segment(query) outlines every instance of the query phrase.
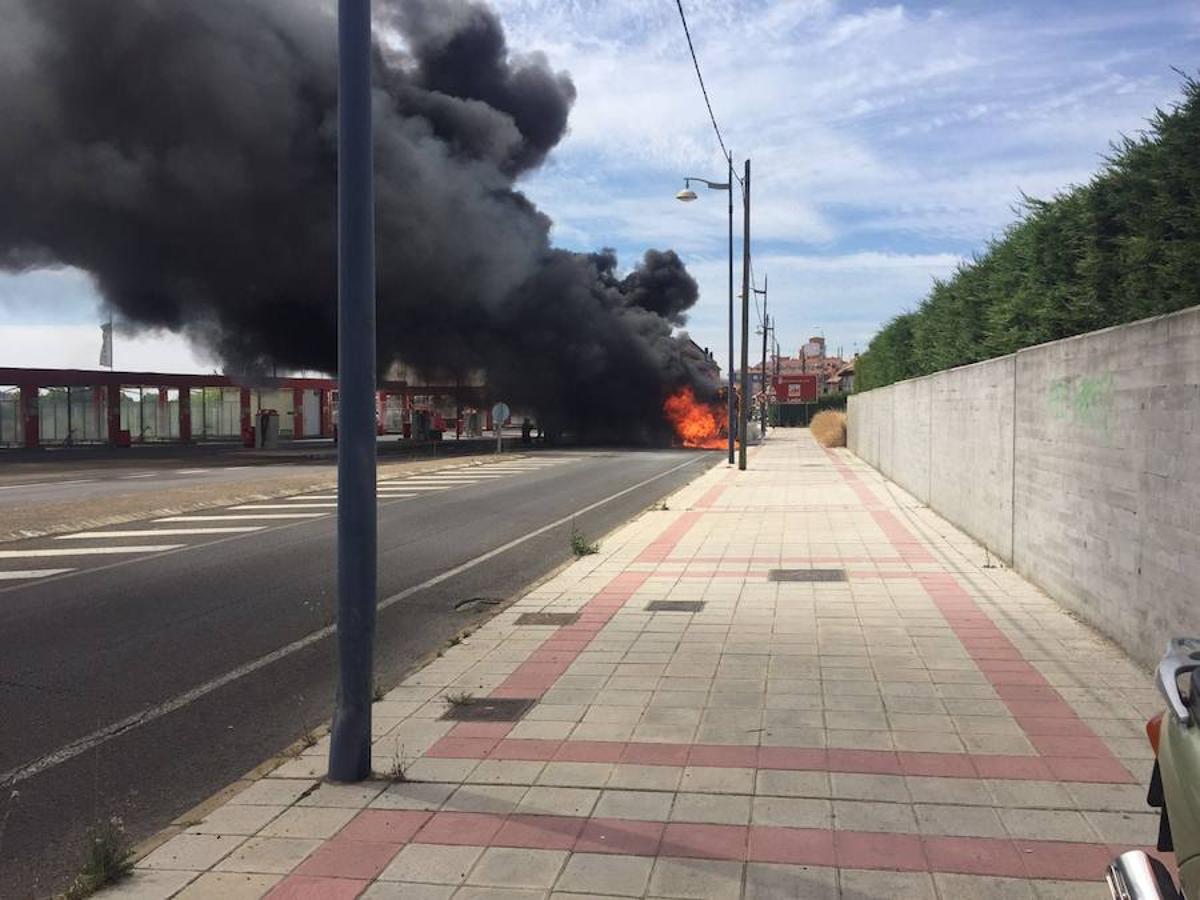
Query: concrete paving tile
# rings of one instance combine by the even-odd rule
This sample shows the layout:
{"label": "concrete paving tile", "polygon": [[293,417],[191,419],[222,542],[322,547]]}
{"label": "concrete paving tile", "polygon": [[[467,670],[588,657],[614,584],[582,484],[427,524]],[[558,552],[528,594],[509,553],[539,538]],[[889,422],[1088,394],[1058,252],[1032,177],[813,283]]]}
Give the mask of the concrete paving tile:
{"label": "concrete paving tile", "polygon": [[549,889],[555,882],[569,854],[563,851],[500,848],[494,847],[486,849],[467,878],[468,884],[516,888]]}
{"label": "concrete paving tile", "polygon": [[208,872],[193,881],[181,892],[175,896],[181,900],[257,900],[265,895],[281,880],[282,876],[257,874]]}
{"label": "concrete paving tile", "polygon": [[739,900],[742,890],[742,873],[745,865],[741,862],[661,857],[655,862],[647,894],[664,898],[693,898],[697,900]]}
{"label": "concrete paving tile", "polygon": [[839,894],[836,869],[785,864],[749,862],[745,870],[745,900],[783,900],[788,897],[797,900],[838,900]]}
{"label": "concrete paving tile", "polygon": [[866,800],[900,802],[909,802],[908,779],[904,776],[894,775],[879,775],[835,772],[830,774],[831,791],[834,798],[849,800]]}
{"label": "concrete paving tile", "polygon": [[941,873],[934,873],[933,878],[941,897],[949,898],[972,898],[972,900],[1037,900],[1034,883],[1021,879],[1003,878]]}
{"label": "concrete paving tile", "polygon": [[615,764],[607,785],[610,788],[637,790],[673,791],[678,788],[683,772],[683,767],[631,764]]}
{"label": "concrete paving tile", "polygon": [[1049,841],[1074,841],[1087,842],[1096,840],[1096,836],[1081,813],[1071,810],[1028,809],[998,808],[997,812],[1011,837],[1018,838]]}
{"label": "concrete paving tile", "polygon": [[423,884],[404,882],[392,882],[376,881],[361,896],[361,900],[449,900],[457,889],[457,886],[447,885]]}
{"label": "concrete paving tile", "polygon": [[276,805],[271,806],[237,805],[227,803],[208,814],[203,820],[188,827],[187,832],[203,834],[242,835],[248,836],[256,833],[288,807]]}
{"label": "concrete paving tile", "polygon": [[323,843],[318,839],[255,837],[249,839],[213,868],[219,871],[266,874],[285,874],[291,871]]}
{"label": "concrete paving tile", "polygon": [[344,808],[310,807],[294,806],[273,820],[260,832],[263,837],[304,838],[323,839],[332,837],[355,816],[357,810]]}
{"label": "concrete paving tile", "polygon": [[726,768],[703,766],[688,766],[684,770],[679,790],[691,792],[748,794],[754,791],[755,769],[742,767]]}
{"label": "concrete paving tile", "polygon": [[548,785],[574,787],[588,787],[599,788],[604,786],[612,775],[613,765],[605,763],[552,762],[545,765],[535,782],[540,785]]}
{"label": "concrete paving tile", "polygon": [[967,806],[943,804],[915,804],[914,809],[919,830],[923,834],[951,836],[955,835],[994,838],[1004,838],[1008,834],[994,809],[982,806]]}
{"label": "concrete paving tile", "polygon": [[826,772],[812,771],[758,770],[756,777],[756,794],[764,795],[827,798],[832,796],[830,777]]}
{"label": "concrete paving tile", "polygon": [[832,802],[823,799],[767,797],[754,797],[752,805],[752,814],[751,821],[753,825],[789,827],[793,828],[828,829],[833,826]]}
{"label": "concrete paving tile", "polygon": [[540,762],[512,760],[489,760],[481,761],[464,780],[466,783],[492,784],[530,785],[536,782],[546,764]]}
{"label": "concrete paving tile", "polygon": [[574,892],[590,892],[611,896],[642,897],[647,886],[654,863],[652,858],[603,854],[575,853],[570,858],[554,886],[556,890]]}
{"label": "concrete paving tile", "polygon": [[412,843],[404,847],[378,877],[380,881],[420,882],[454,885],[462,884],[472,868],[483,852],[483,847],[463,846],[450,846]]}
{"label": "concrete paving tile", "polygon": [[1160,815],[1157,811],[1140,813],[1086,811],[1083,815],[1099,838],[1106,843],[1119,845],[1154,846],[1158,837]]}
{"label": "concrete paving tile", "polygon": [[451,811],[476,812],[507,814],[515,810],[528,789],[522,786],[483,784],[468,784],[459,788],[444,802],[442,809]]}
{"label": "concrete paving tile", "polygon": [[[126,879],[96,895],[107,900],[165,900],[176,895],[178,891],[198,876],[195,871],[157,870],[138,868]],[[208,894],[200,894],[214,899],[220,895]]]}
{"label": "concrete paving tile", "polygon": [[674,798],[673,793],[606,789],[601,795],[594,809],[594,815],[603,817],[666,821],[670,814]]}
{"label": "concrete paving tile", "polygon": [[373,799],[369,806],[373,809],[437,810],[454,793],[459,785],[453,784],[418,782],[400,782],[391,785]]}
{"label": "concrete paving tile", "polygon": [[847,869],[840,869],[841,900],[935,900],[936,896],[933,881],[929,874],[920,872],[900,872]]}
{"label": "concrete paving tile", "polygon": [[230,799],[229,803],[235,805],[256,805],[287,806],[295,802],[308,791],[313,790],[321,784],[315,779],[290,779],[270,777],[259,780]]}
{"label": "concrete paving tile", "polygon": [[601,796],[601,791],[597,789],[571,788],[548,786],[535,786],[528,789],[515,810],[523,814],[573,816],[587,816],[591,814]]}
{"label": "concrete paving tile", "polygon": [[158,869],[203,871],[208,869],[237,848],[246,839],[242,836],[232,835],[183,833],[173,837],[138,863],[139,867],[145,869]]}
{"label": "concrete paving tile", "polygon": [[670,820],[676,822],[687,822],[738,825],[749,824],[751,811],[751,798],[746,795],[687,793],[679,793],[674,796],[674,803],[669,812]]}
{"label": "concrete paving tile", "polygon": [[914,833],[917,829],[915,816],[911,806],[907,804],[872,801],[834,799],[833,804],[833,824],[838,830],[849,831],[903,833]]}

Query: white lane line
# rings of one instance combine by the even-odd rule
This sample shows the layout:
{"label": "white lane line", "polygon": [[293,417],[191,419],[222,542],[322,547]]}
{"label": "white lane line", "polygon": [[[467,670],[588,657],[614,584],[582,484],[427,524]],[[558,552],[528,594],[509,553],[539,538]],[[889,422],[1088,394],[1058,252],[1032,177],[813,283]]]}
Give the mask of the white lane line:
{"label": "white lane line", "polygon": [[[336,625],[329,625],[265,655],[244,664],[158,705],[149,707],[79,738],[36,760],[0,774],[0,785],[8,788],[79,756],[133,728],[150,723],[190,704],[244,677],[303,650],[336,633]],[[696,462],[699,457],[690,459],[667,470],[599,500],[450,569],[386,598],[377,605],[378,610],[386,609],[421,591],[450,579],[487,561],[630,493],[639,490]]]}
{"label": "white lane line", "polygon": [[295,510],[331,508],[336,508],[336,502],[319,502],[317,503],[266,504],[242,505],[229,507],[230,510]]}
{"label": "white lane line", "polygon": [[109,554],[153,553],[177,549],[186,545],[180,544],[165,544],[163,545],[134,545],[115,547],[111,546],[18,550],[0,550],[0,559],[16,559],[50,557],[80,555]]}
{"label": "white lane line", "polygon": [[51,569],[21,570],[4,571],[0,571],[0,581],[13,580],[33,579],[67,573],[75,570],[71,568],[55,568]]}
{"label": "white lane line", "polygon": [[177,474],[189,475],[194,474],[204,474],[208,472],[208,469],[192,468],[194,469],[180,469],[176,470]]}
{"label": "white lane line", "polygon": [[53,539],[58,541],[67,540],[106,538],[112,539],[119,538],[140,538],[145,537],[198,535],[244,533],[262,530],[268,526],[234,526],[232,527],[170,528],[147,530],[93,531],[58,536]]}
{"label": "white lane line", "polygon": [[36,487],[54,487],[90,483],[94,483],[97,479],[78,479],[76,480],[70,480],[51,482],[37,482],[13,484],[0,486],[0,490],[9,490]]}
{"label": "white lane line", "polygon": [[217,521],[245,521],[255,519],[268,519],[272,520],[285,519],[298,519],[322,517],[329,514],[321,512],[303,512],[299,513],[266,513],[262,514],[244,513],[233,515],[195,515],[166,517],[152,520],[157,523],[183,523]]}
{"label": "white lane line", "polygon": [[144,473],[140,474],[136,474],[121,476],[122,480],[141,479],[145,478],[154,477],[157,473]]}
{"label": "white lane line", "polygon": [[321,494],[319,495],[311,495],[303,497],[280,498],[298,502],[304,502],[314,500],[337,500],[337,494]]}

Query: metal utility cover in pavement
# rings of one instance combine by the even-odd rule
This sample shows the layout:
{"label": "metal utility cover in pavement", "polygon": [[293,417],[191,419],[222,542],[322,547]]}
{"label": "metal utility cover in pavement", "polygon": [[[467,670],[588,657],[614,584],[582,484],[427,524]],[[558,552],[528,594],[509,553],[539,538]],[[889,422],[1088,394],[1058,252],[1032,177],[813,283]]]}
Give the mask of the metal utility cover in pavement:
{"label": "metal utility cover in pavement", "polygon": [[517,721],[536,703],[536,699],[507,699],[473,698],[452,705],[440,719],[445,720],[483,722],[510,722]]}
{"label": "metal utility cover in pavement", "polygon": [[846,580],[846,574],[844,569],[771,569],[768,574],[768,580],[778,582],[838,582]]}
{"label": "metal utility cover in pavement", "polygon": [[705,603],[701,601],[684,601],[656,600],[648,603],[645,607],[645,611],[658,612],[688,612],[692,613],[701,611],[704,607]]}
{"label": "metal utility cover in pavement", "polygon": [[575,624],[580,618],[580,613],[552,613],[541,612],[537,613],[526,613],[519,616],[514,624],[521,626],[545,626],[549,625],[560,626]]}

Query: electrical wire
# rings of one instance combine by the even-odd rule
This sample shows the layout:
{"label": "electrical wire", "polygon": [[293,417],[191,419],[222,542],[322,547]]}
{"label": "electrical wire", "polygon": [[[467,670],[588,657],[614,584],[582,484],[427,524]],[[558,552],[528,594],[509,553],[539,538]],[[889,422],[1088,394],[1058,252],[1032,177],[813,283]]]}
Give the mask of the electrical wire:
{"label": "electrical wire", "polygon": [[[690,53],[703,97],[717,138],[725,159],[729,159],[731,155],[726,146],[714,113],[701,71],[681,0],[676,0],[678,10]],[[744,182],[742,177],[737,175],[736,171],[732,171],[733,176],[744,189]]]}

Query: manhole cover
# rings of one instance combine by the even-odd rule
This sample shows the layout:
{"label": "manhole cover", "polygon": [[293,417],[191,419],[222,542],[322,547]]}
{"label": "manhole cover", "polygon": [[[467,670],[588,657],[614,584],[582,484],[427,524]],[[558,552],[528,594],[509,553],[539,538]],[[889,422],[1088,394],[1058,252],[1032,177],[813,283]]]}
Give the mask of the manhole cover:
{"label": "manhole cover", "polygon": [[692,613],[701,611],[704,607],[705,603],[701,601],[684,601],[656,600],[648,603],[645,607],[645,611],[660,612],[687,612]]}
{"label": "manhole cover", "polygon": [[518,721],[535,703],[536,699],[506,699],[472,698],[453,703],[441,719],[446,720],[484,722],[507,722]]}
{"label": "manhole cover", "polygon": [[521,626],[543,626],[547,625],[564,626],[576,623],[580,617],[580,613],[550,613],[541,612],[537,613],[526,613],[519,616],[514,624]]}
{"label": "manhole cover", "polygon": [[837,582],[846,580],[846,574],[844,569],[812,569],[769,569],[768,580],[778,582]]}

